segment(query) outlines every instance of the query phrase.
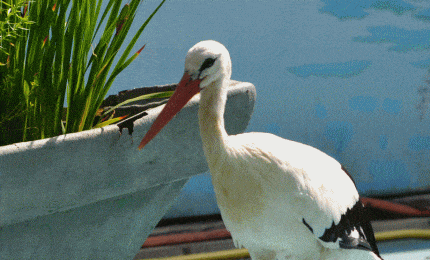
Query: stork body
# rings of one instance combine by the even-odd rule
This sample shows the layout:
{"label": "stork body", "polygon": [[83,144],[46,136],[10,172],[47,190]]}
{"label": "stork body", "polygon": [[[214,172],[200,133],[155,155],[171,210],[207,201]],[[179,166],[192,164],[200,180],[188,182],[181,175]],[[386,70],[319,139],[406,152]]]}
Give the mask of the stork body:
{"label": "stork body", "polygon": [[354,182],[335,159],[312,147],[267,133],[248,133],[230,136],[225,131],[223,118],[227,89],[231,74],[231,60],[228,52],[222,44],[214,41],[203,41],[192,47],[188,52],[185,63],[185,73],[174,94],[140,144],[139,149],[147,144],[176,113],[197,93],[201,93],[199,113],[199,123],[204,152],[210,169],[218,205],[225,225],[231,233],[236,246],[247,248],[253,260],[266,259],[349,259],[353,260],[380,259],[371,227],[364,214]]}

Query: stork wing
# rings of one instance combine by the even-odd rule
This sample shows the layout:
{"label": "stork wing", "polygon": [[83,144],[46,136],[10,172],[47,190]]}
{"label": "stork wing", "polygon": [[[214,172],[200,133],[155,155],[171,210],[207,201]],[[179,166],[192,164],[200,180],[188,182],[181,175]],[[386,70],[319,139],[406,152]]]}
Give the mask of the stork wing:
{"label": "stork wing", "polygon": [[[378,251],[372,228],[364,210],[364,206],[359,200],[359,196],[354,183],[351,177],[336,160],[317,149],[310,146],[278,137],[274,135],[262,133],[250,133],[237,136],[241,145],[254,157],[259,157],[261,161],[266,161],[265,178],[272,179],[271,190],[277,197],[286,196],[282,198],[277,198],[277,202],[285,199],[285,204],[280,204],[294,209],[296,216],[307,229],[314,234],[324,247],[335,249],[341,248],[348,249],[362,249],[372,251],[378,255]],[[283,180],[294,181],[294,184],[278,183]],[[278,187],[288,187],[284,190]],[[282,180],[282,176],[289,176]]]}

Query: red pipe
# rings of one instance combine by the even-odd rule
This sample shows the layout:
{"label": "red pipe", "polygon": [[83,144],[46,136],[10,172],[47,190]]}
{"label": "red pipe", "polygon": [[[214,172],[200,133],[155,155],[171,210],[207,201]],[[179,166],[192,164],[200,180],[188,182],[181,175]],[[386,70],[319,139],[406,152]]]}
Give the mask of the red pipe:
{"label": "red pipe", "polygon": [[[208,231],[194,232],[188,232],[164,235],[149,236],[141,248],[165,246],[172,245],[205,241],[227,239],[231,238],[231,234],[224,228],[220,228],[222,229],[217,229]],[[384,200],[369,198],[362,197],[360,200],[367,208],[379,210],[387,213],[387,215],[394,214],[398,214],[402,215],[406,217],[419,217],[430,216],[430,210],[420,210],[413,207],[402,204],[391,202]]]}
{"label": "red pipe", "polygon": [[385,212],[388,214],[392,213],[393,214],[399,214],[404,215],[408,217],[419,217],[430,216],[430,210],[420,210],[416,208],[406,205],[378,199],[361,197],[360,201],[365,205],[365,207],[372,209],[377,209]]}
{"label": "red pipe", "polygon": [[206,241],[215,240],[226,239],[231,238],[231,234],[224,228],[218,229],[209,231],[195,232],[191,232],[176,234],[166,235],[152,236],[148,237],[144,244],[143,244],[142,248],[163,246],[187,243]]}

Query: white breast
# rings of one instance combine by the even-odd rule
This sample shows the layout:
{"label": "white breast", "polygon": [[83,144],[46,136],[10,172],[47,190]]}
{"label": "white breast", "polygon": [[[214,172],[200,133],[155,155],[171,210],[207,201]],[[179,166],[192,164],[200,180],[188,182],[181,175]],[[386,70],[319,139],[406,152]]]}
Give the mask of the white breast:
{"label": "white breast", "polygon": [[[314,234],[309,231],[302,221],[305,216],[307,222],[315,227],[315,233],[321,233],[335,221],[339,221],[341,215],[348,207],[352,207],[359,198],[352,181],[342,171],[339,163],[327,155],[314,148],[269,134],[261,133],[248,133],[235,136],[228,136],[226,153],[217,158],[216,163],[211,165],[211,171],[218,204],[221,210],[224,222],[237,243],[249,249],[259,247],[270,248],[277,251],[284,251],[288,254],[295,252],[299,254],[319,254],[321,247]],[[341,180],[346,185],[338,185]]]}

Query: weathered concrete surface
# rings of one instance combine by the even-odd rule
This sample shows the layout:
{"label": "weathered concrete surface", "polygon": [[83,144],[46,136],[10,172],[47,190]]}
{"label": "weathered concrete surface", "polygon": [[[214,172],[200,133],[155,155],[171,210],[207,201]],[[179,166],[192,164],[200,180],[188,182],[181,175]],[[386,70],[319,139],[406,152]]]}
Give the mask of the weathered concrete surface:
{"label": "weathered concrete surface", "polygon": [[[164,214],[189,177],[207,170],[199,133],[197,116],[199,96],[195,96],[188,104],[163,130],[158,136],[141,151],[137,149],[138,144],[163,107],[159,107],[148,111],[148,115],[134,122],[134,130],[131,136],[125,128],[120,135],[117,126],[113,126],[41,140],[0,147],[0,259],[58,259],[63,256],[69,259],[132,259],[147,236]],[[231,134],[236,134],[244,131],[250,119],[255,100],[255,89],[252,84],[232,81],[226,108],[226,129]]]}

